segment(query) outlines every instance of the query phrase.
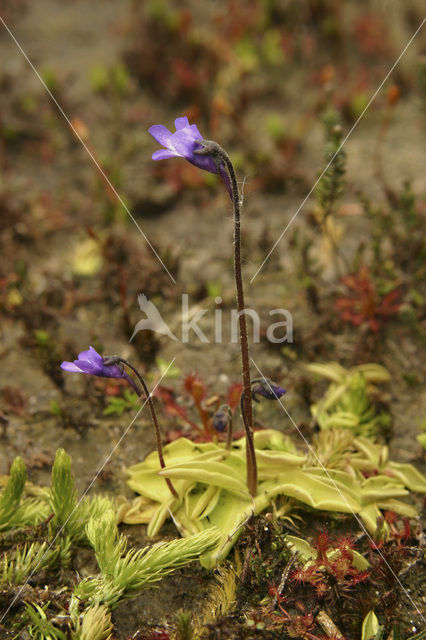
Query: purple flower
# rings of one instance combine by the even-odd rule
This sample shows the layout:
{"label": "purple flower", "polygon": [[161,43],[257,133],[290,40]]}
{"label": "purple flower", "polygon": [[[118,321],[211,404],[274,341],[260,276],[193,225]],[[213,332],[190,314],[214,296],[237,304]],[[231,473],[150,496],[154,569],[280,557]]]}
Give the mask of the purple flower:
{"label": "purple flower", "polygon": [[286,393],[286,390],[266,378],[260,378],[252,381],[253,386],[252,391],[252,396],[255,401],[259,402],[257,395],[269,400],[277,400]]}
{"label": "purple flower", "polygon": [[131,377],[117,364],[106,364],[107,359],[105,359],[100,355],[90,345],[89,350],[81,352],[78,356],[78,359],[72,362],[65,361],[61,363],[61,367],[64,371],[82,373],[101,377],[114,378],[122,378],[127,380],[140,396],[140,392]]}
{"label": "purple flower", "polygon": [[228,426],[231,416],[229,407],[227,405],[223,405],[214,413],[212,420],[212,425],[215,430],[219,432],[223,432]]}
{"label": "purple flower", "polygon": [[163,125],[154,125],[149,128],[149,133],[165,148],[154,152],[152,156],[152,160],[161,160],[176,157],[182,157],[191,163],[203,170],[220,175],[224,181],[232,200],[232,192],[228,175],[223,162],[218,162],[217,158],[207,154],[200,155],[193,152],[203,148],[199,142],[203,138],[195,124],[190,125],[187,117],[180,117],[175,120],[176,133],[172,133]]}

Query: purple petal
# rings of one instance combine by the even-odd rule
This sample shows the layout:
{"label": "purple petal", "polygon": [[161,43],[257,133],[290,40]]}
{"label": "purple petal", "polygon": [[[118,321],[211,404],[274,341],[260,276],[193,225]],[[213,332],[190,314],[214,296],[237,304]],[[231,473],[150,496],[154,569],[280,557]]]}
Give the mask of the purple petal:
{"label": "purple petal", "polygon": [[198,129],[197,125],[193,124],[188,126],[191,132],[190,134],[194,139],[195,140],[202,140],[203,138]]}
{"label": "purple petal", "polygon": [[81,369],[72,362],[67,361],[63,361],[65,362],[62,362],[61,367],[64,370],[70,372],[76,372],[80,373],[82,372]]}
{"label": "purple petal", "polygon": [[172,146],[176,149],[177,153],[196,166],[203,170],[218,174],[216,166],[211,156],[195,154],[193,150],[200,148],[200,145],[196,143],[196,139],[198,139],[199,132],[195,133],[189,126],[174,133],[170,141]]}
{"label": "purple petal", "polygon": [[94,348],[90,346],[88,350],[81,352],[78,356],[78,361],[82,360],[91,363],[97,367],[103,367],[103,357],[98,354]]}
{"label": "purple petal", "polygon": [[98,375],[102,376],[102,368],[92,362],[87,361],[79,360],[77,365],[82,373],[85,373],[91,375]]}
{"label": "purple petal", "polygon": [[175,126],[176,130],[179,130],[189,126],[189,121],[187,117],[180,117],[175,120]]}
{"label": "purple petal", "polygon": [[169,148],[169,142],[172,134],[165,126],[160,124],[161,125],[154,125],[149,128],[149,133],[162,145]]}
{"label": "purple petal", "polygon": [[195,144],[195,138],[191,134],[188,126],[187,128],[179,130],[172,135],[170,142],[170,146],[180,155],[188,159],[190,158],[193,159],[193,153],[194,147],[199,146]]}
{"label": "purple petal", "polygon": [[152,159],[155,160],[161,160],[170,158],[175,157],[180,157],[178,156],[180,155],[173,151],[166,149],[160,149],[162,150],[155,151],[152,155]]}

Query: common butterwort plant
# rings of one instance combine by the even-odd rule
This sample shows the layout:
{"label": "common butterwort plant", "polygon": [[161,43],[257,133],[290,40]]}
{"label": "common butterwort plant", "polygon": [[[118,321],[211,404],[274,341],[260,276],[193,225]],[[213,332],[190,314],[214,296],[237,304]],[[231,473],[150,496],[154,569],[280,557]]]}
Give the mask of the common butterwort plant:
{"label": "common butterwort plant", "polygon": [[[251,380],[250,373],[250,363],[241,261],[241,201],[235,172],[231,159],[226,152],[217,142],[203,139],[196,125],[190,124],[188,118],[180,117],[175,120],[176,132],[172,133],[163,125],[155,125],[149,128],[149,133],[165,148],[154,152],[152,156],[153,160],[160,160],[178,157],[182,157],[203,170],[220,175],[225,183],[233,204],[234,214],[234,267],[237,307],[239,326],[239,339],[241,351],[243,390],[241,404],[242,415],[246,437],[247,484],[250,494],[255,497],[257,489],[257,468],[255,452],[253,441],[253,420]],[[232,421],[227,426],[232,429]]]}

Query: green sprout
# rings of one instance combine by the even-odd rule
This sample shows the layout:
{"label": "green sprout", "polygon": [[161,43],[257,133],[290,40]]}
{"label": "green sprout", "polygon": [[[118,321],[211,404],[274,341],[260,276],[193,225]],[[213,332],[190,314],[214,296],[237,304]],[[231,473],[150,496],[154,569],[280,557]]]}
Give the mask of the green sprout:
{"label": "green sprout", "polygon": [[157,357],[155,361],[156,366],[158,370],[158,374],[161,379],[167,378],[172,379],[176,379],[181,375],[181,371],[176,365],[172,364],[163,358]]}
{"label": "green sprout", "polygon": [[11,467],[9,480],[0,498],[0,531],[18,525],[19,521],[19,507],[26,480],[26,469],[24,461],[18,456],[14,461]]}
{"label": "green sprout", "polygon": [[124,599],[135,597],[144,589],[176,569],[191,562],[217,545],[220,535],[215,527],[191,537],[158,544],[150,548],[146,547],[138,550],[132,549],[126,553],[127,542],[125,536],[118,534],[115,513],[111,510],[106,512],[101,517],[91,519],[86,528],[88,538],[94,550],[101,573],[97,576],[82,580],[75,590],[75,596],[91,604],[105,604],[112,608]]}
{"label": "green sprout", "polygon": [[346,160],[346,153],[342,148],[343,131],[339,121],[338,113],[333,109],[328,109],[323,116],[326,140],[325,155],[326,168],[321,174],[315,191],[318,207],[319,223],[325,237],[329,242],[333,251],[337,271],[339,267],[337,260],[338,255],[344,260],[338,246],[338,233],[333,221],[333,217],[338,201],[342,198],[345,188]]}
{"label": "green sprout", "polygon": [[125,94],[128,90],[130,80],[128,72],[126,68],[123,64],[117,64],[114,66],[108,67],[98,64],[91,69],[90,74],[90,82],[94,91],[101,93],[105,93],[109,92],[121,96]]}
{"label": "green sprout", "polygon": [[[24,461],[18,456],[12,464],[9,478],[5,487],[0,496],[0,531],[4,531],[11,530],[26,526],[34,526],[40,523],[48,516],[49,512],[48,506],[46,502],[46,492],[42,489],[35,487],[30,483],[26,483],[26,469]],[[27,498],[27,494],[33,494]]]}
{"label": "green sprout", "polygon": [[384,412],[377,414],[375,408],[370,399],[376,388],[372,383],[384,382],[390,379],[388,372],[379,365],[371,364],[361,365],[346,371],[336,363],[306,365],[307,370],[327,378],[332,382],[326,393],[319,402],[311,406],[311,412],[320,429],[350,429],[357,435],[373,438],[380,432],[388,429],[390,425],[390,415]]}
{"label": "green sprout", "polygon": [[346,167],[346,154],[344,150],[340,149],[342,140],[342,131],[339,121],[338,115],[334,110],[330,109],[324,114],[324,123],[326,138],[325,160],[327,164],[330,164],[318,184],[316,191],[317,201],[323,213],[324,220],[333,213],[337,202],[342,196],[344,192]]}
{"label": "green sprout", "polygon": [[88,608],[80,615],[78,611],[78,602],[75,598],[72,604],[76,605],[70,611],[74,624],[74,630],[71,636],[72,640],[109,640],[112,638],[111,634],[113,627],[111,618],[111,614],[106,606],[102,605],[95,605]]}
{"label": "green sprout", "polygon": [[25,603],[26,611],[26,617],[29,623],[30,623],[28,629],[29,636],[35,640],[66,640],[66,636],[64,632],[58,629],[47,617],[45,610],[49,607],[49,602],[42,607],[36,604],[30,605],[32,604]]}
{"label": "green sprout", "polygon": [[[57,614],[58,601],[53,605],[27,604],[22,620],[31,638],[41,640],[109,640],[112,629],[110,610],[123,600],[134,597],[169,573],[197,559],[217,546],[221,534],[214,526],[193,536],[139,549],[127,549],[127,539],[118,532],[116,517],[109,499],[98,496],[77,500],[71,468],[71,460],[64,450],[58,449],[53,467],[50,490],[26,484],[26,468],[21,458],[17,458],[12,465],[10,476],[0,498],[0,510],[3,545],[8,546],[9,538],[14,545],[0,556],[0,588],[10,589],[23,584],[36,573],[70,565],[73,551],[76,545],[86,544],[93,548],[98,563],[100,574],[78,581],[69,600]],[[33,529],[43,517],[43,526]],[[23,499],[24,491],[34,497]],[[18,525],[27,527],[17,532]],[[43,530],[48,538],[43,541]],[[33,517],[36,510],[39,517]]]}
{"label": "green sprout", "polygon": [[114,396],[108,398],[107,405],[102,414],[106,416],[111,415],[116,415],[121,416],[125,412],[130,410],[135,411],[140,409],[140,402],[136,393],[135,393],[129,389],[125,389],[122,396]]}
{"label": "green sprout", "polygon": [[88,543],[85,527],[90,518],[100,518],[104,512],[110,508],[111,504],[109,499],[98,495],[91,498],[85,497],[77,502],[74,480],[71,469],[71,457],[62,449],[58,449],[52,470],[52,479],[49,502],[54,515],[50,525],[55,529],[62,532],[70,537],[74,543]]}
{"label": "green sprout", "polygon": [[71,557],[71,544],[68,537],[59,544],[49,548],[47,542],[35,542],[31,544],[25,544],[21,549],[19,546],[8,554],[6,552],[0,562],[0,585],[6,585],[23,584],[30,574],[36,571],[40,571],[43,569],[51,569],[60,562],[61,566],[69,565]]}
{"label": "green sprout", "polygon": [[182,610],[177,612],[176,617],[176,640],[194,640],[194,631],[192,617],[192,611]]}

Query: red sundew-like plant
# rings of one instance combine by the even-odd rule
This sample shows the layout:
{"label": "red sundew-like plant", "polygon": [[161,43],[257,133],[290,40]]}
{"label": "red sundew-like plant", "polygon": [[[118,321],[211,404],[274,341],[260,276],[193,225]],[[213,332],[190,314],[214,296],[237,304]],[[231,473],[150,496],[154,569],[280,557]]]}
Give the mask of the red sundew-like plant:
{"label": "red sundew-like plant", "polygon": [[[350,638],[359,633],[360,621],[360,611],[364,616],[372,607],[372,603],[383,619],[388,630],[392,629],[395,624],[402,624],[406,617],[406,607],[410,605],[404,599],[400,577],[415,566],[422,558],[422,549],[414,544],[419,541],[419,531],[415,532],[408,518],[400,519],[394,512],[385,512],[383,520],[387,526],[387,533],[369,541],[367,548],[368,566],[360,562],[361,558],[355,552],[355,540],[350,536],[341,536],[333,540],[326,530],[320,531],[312,544],[316,554],[310,562],[293,570],[288,577],[290,581],[286,593],[285,603],[286,609],[282,609],[281,602],[272,589],[269,594],[275,596],[277,609],[276,616],[283,616],[286,626],[295,607],[301,613],[300,601],[304,601],[305,613],[318,610],[312,607],[319,607],[326,612],[344,633],[348,633]],[[309,629],[309,633],[315,632],[315,627]]]}
{"label": "red sundew-like plant", "polygon": [[357,274],[353,274],[343,277],[342,282],[348,290],[349,297],[342,297],[336,301],[336,307],[340,314],[342,320],[356,326],[366,325],[372,332],[378,332],[382,326],[383,321],[394,316],[399,310],[401,306],[400,298],[402,292],[396,288],[386,295],[382,297],[378,292],[376,286],[371,277],[368,267],[362,266]]}
{"label": "red sundew-like plant", "polygon": [[318,640],[318,636],[312,633],[315,627],[314,615],[311,613],[305,613],[307,614],[297,615],[291,618],[291,619],[286,625],[286,630],[289,636],[293,638],[303,638],[309,640]]}
{"label": "red sundew-like plant", "polygon": [[[413,571],[413,581],[419,580],[419,574],[420,568],[417,569],[417,578],[414,568],[423,559],[423,550],[420,543],[422,533],[420,522],[414,530],[408,518],[399,519],[395,512],[385,512],[384,519],[390,530],[388,535],[378,535],[375,540],[369,542],[369,559],[371,567],[368,583],[372,595],[377,593],[378,607],[389,628],[407,617],[407,608],[415,607],[411,611],[411,615],[417,614],[421,615],[414,602],[405,598],[400,580],[405,573]],[[379,522],[379,533],[381,527]]]}
{"label": "red sundew-like plant", "polygon": [[353,32],[356,40],[362,52],[369,56],[388,56],[392,54],[392,49],[389,37],[389,33],[384,24],[382,17],[376,13],[368,12],[354,20]]}
{"label": "red sundew-like plant", "polygon": [[384,515],[384,519],[388,524],[390,528],[392,539],[396,541],[398,545],[402,547],[408,544],[409,541],[413,538],[413,534],[410,522],[408,518],[406,517],[402,519],[402,527],[400,528],[397,526],[398,522],[398,517],[396,513],[391,511],[386,511]]}
{"label": "red sundew-like plant", "polygon": [[[173,390],[162,385],[158,386],[155,392],[156,397],[160,398],[164,404],[164,410],[166,414],[178,418],[190,427],[190,431],[184,435],[198,442],[205,441],[210,441],[219,435],[212,424],[212,420],[214,413],[218,408],[220,404],[220,398],[216,395],[209,397],[207,395],[207,388],[203,381],[195,374],[189,374],[184,378],[183,385],[186,395],[191,399],[199,417],[199,423],[192,418],[188,409],[177,402]],[[226,403],[233,415],[239,403],[242,391],[242,385],[239,383],[232,383],[229,388],[226,399]],[[167,435],[169,440],[173,440],[182,435],[181,430],[173,429]]]}
{"label": "red sundew-like plant", "polygon": [[[280,590],[273,582],[268,591],[269,595],[275,599],[278,611],[274,612],[263,607],[257,616],[261,622],[266,623],[266,628],[273,629],[278,625],[285,630],[287,635],[292,638],[299,638],[307,640],[321,640],[324,638],[323,634],[317,635],[318,625],[313,612],[307,612],[303,604],[298,601],[293,604],[291,613],[283,605],[288,603],[290,599],[280,593]],[[256,615],[250,614],[251,619],[255,621]],[[344,640],[343,636],[339,636],[339,640]],[[296,614],[295,609],[301,612]]]}
{"label": "red sundew-like plant", "polygon": [[[189,416],[187,410],[183,406],[179,405],[175,399],[174,391],[168,387],[162,385],[158,385],[155,391],[155,396],[163,401],[164,405],[164,412],[171,417],[178,417],[191,427],[195,432],[201,432],[202,430]],[[175,435],[175,432],[173,431],[168,433],[169,439],[171,434]],[[175,437],[179,437],[181,433],[177,433],[177,431]]]}
{"label": "red sundew-like plant", "polygon": [[385,521],[388,526],[391,534],[387,537],[380,535],[369,543],[370,548],[373,552],[388,548],[393,548],[393,550],[403,550],[407,545],[415,536],[408,518],[404,517],[401,521],[396,513],[392,511],[386,511],[383,518],[379,523],[378,531],[380,532],[381,526]]}
{"label": "red sundew-like plant", "polygon": [[316,558],[307,566],[296,569],[291,573],[291,578],[296,585],[305,585],[310,584],[315,590],[316,596],[328,600],[338,587],[339,592],[348,592],[350,588],[366,580],[369,576],[369,572],[359,570],[354,564],[354,540],[349,536],[340,537],[333,543],[326,529],[317,534],[316,539],[313,546],[316,552]]}

